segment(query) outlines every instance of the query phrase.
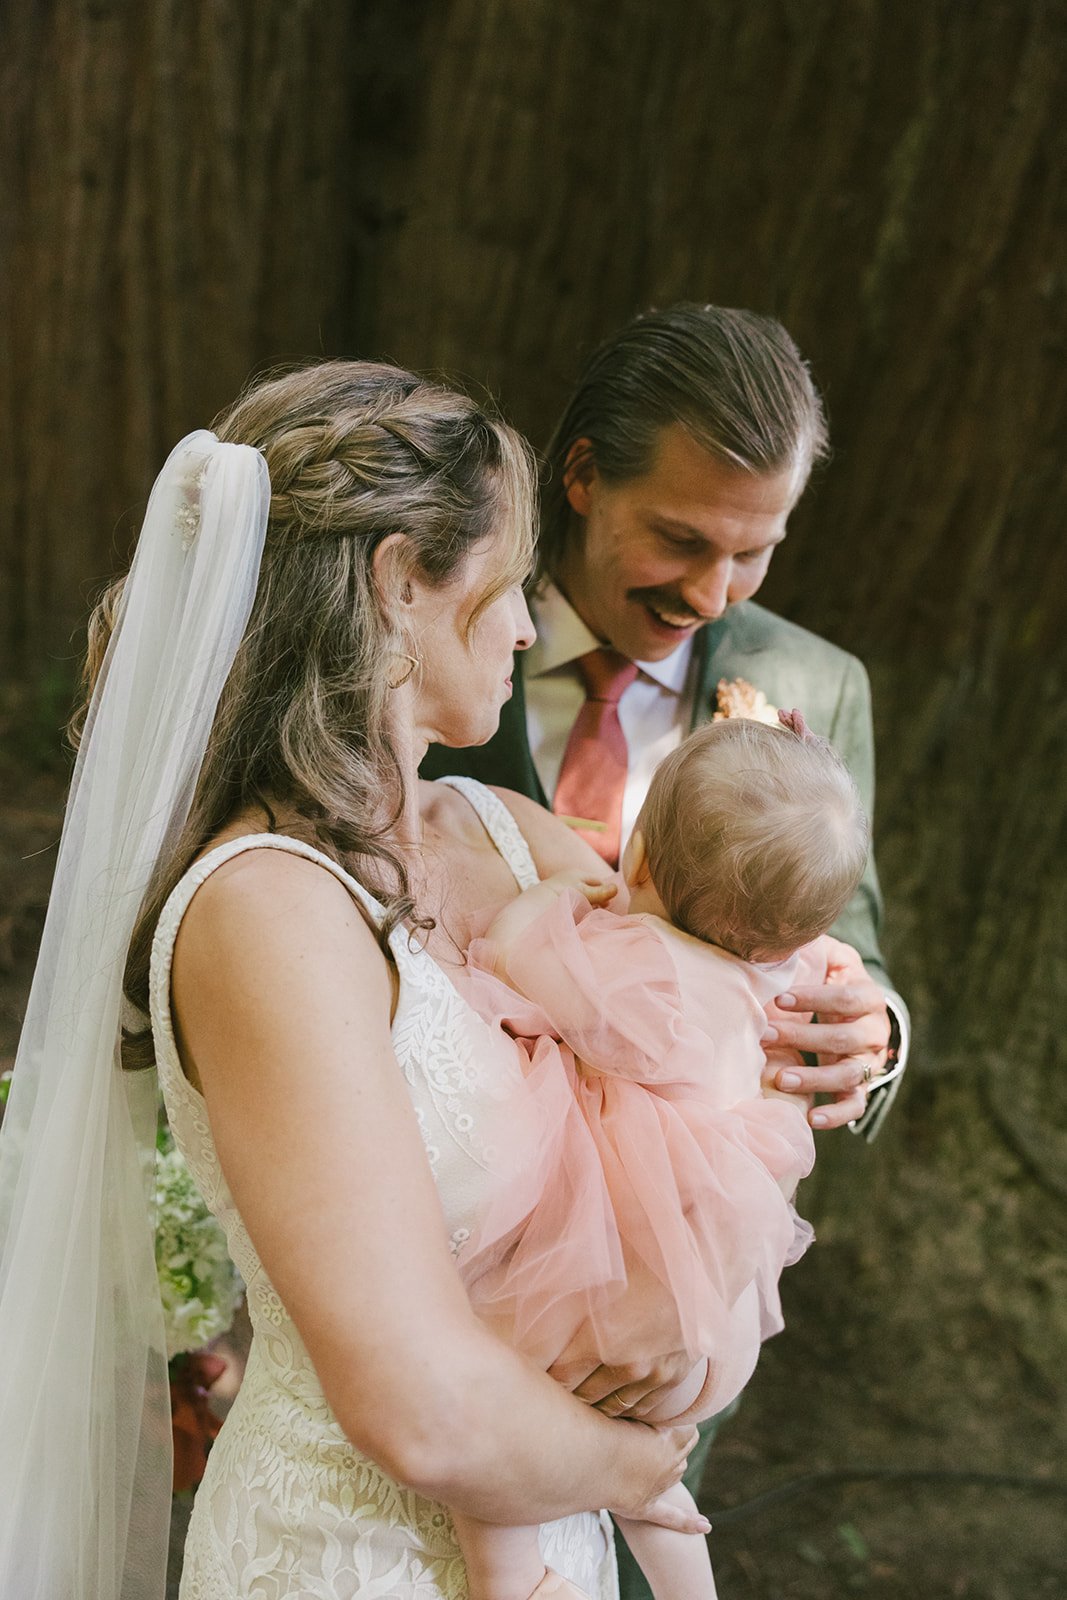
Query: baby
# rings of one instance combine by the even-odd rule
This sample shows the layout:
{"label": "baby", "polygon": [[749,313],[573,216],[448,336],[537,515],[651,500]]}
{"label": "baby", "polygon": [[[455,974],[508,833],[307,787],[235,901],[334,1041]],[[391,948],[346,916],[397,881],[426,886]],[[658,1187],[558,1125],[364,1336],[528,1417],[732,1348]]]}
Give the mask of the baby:
{"label": "baby", "polygon": [[[458,1262],[474,1306],[502,1336],[574,1389],[600,1366],[650,1370],[667,1355],[685,1354],[686,1375],[640,1415],[645,1422],[698,1421],[726,1407],[752,1374],[761,1340],[782,1327],[777,1278],[812,1237],[789,1203],[815,1155],[802,1101],[761,1086],[767,1003],[791,986],[822,982],[841,952],[825,932],[850,898],[868,857],[868,829],[853,781],[838,756],[791,712],[777,728],[746,720],[725,720],[694,732],[658,769],[620,869],[630,897],[626,916],[603,908],[618,886],[571,873],[540,882],[506,906],[472,948],[462,987],[479,1013],[515,1038],[523,1069],[522,1095],[508,1105],[496,1139],[500,1175],[489,1206]],[[579,1593],[542,1562],[535,1528],[505,1529],[456,1518],[473,1600],[523,1600]],[[710,1600],[716,1594],[705,1540],[652,1521],[619,1523],[658,1600]],[[649,1513],[669,1523],[672,1507],[694,1507],[680,1484]],[[640,1396],[638,1385],[617,1394],[616,1411]]]}

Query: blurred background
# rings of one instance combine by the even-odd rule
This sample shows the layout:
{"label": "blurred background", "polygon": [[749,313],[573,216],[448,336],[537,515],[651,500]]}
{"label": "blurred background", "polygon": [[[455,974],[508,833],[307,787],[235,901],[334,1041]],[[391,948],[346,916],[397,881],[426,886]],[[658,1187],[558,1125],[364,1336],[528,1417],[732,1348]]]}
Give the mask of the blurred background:
{"label": "blurred background", "polygon": [[11,1060],[42,917],[68,767],[61,740],[91,598],[127,558],[152,479],[174,441],[212,418],[256,370],[316,356],[381,356],[485,386],[540,446],[586,353],[637,310],[683,298],[746,306],[783,319],[810,361],[828,404],[836,455],[804,498],[760,600],[861,656],[873,677],[880,779],[875,839],[888,901],[887,958],[916,1023],[912,1064],[894,1115],[875,1146],[832,1134],[804,1200],[820,1242],[786,1282],[787,1331],[769,1346],[739,1415],[713,1451],[704,1493],[724,1600],[805,1600],[831,1595],[999,1600],[1067,1594],[1067,1081],[1062,1012],[1067,995],[1067,382],[1067,0],[7,0],[0,10],[0,734],[0,1071]]}

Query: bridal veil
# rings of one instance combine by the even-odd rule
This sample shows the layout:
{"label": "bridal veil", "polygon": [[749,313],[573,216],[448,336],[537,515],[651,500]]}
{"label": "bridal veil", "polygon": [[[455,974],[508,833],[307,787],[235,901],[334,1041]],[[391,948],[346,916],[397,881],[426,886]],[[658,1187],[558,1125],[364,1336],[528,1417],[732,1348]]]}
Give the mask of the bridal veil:
{"label": "bridal veil", "polygon": [[165,1580],[171,1473],[166,1353],[154,1260],[150,1203],[157,1109],[155,1072],[124,1072],[119,1057],[127,947],[156,864],[173,847],[187,817],[218,701],[252,609],[267,523],[271,483],[261,454],[200,430],[175,447],[154,486],[115,627],[91,703],[67,805],[54,881],[0,1140],[0,1593],[11,1600],[161,1600]]}

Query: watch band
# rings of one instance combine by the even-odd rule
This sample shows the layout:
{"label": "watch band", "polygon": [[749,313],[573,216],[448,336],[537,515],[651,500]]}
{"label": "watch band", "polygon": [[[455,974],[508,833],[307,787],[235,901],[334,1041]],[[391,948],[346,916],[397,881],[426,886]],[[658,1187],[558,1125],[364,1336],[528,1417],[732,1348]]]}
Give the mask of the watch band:
{"label": "watch band", "polygon": [[890,1022],[889,1057],[892,1065],[888,1071],[871,1082],[867,1105],[863,1113],[848,1124],[850,1130],[870,1144],[877,1137],[899,1089],[901,1078],[905,1070],[910,1046],[910,1024],[907,1009],[899,995],[892,991],[886,991],[886,1005]]}

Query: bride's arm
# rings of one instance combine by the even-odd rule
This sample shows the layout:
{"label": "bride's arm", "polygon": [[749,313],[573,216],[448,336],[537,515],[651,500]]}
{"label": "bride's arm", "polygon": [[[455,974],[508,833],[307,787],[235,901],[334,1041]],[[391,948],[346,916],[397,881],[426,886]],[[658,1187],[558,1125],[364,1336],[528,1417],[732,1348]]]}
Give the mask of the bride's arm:
{"label": "bride's arm", "polygon": [[257,1252],[302,1336],[338,1422],[357,1446],[408,1487],[488,1521],[537,1522],[605,1504],[636,1510],[678,1478],[690,1433],[660,1435],[637,1424],[613,1423],[581,1403],[493,1337],[474,1317],[449,1254],[440,1205],[390,1035],[391,979],[376,941],[343,887],[318,866],[291,855],[267,850],[239,857],[217,870],[197,894],[184,920],[175,951],[172,999],[186,1071],[203,1086],[222,1169]]}

